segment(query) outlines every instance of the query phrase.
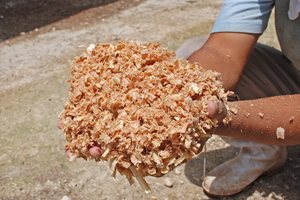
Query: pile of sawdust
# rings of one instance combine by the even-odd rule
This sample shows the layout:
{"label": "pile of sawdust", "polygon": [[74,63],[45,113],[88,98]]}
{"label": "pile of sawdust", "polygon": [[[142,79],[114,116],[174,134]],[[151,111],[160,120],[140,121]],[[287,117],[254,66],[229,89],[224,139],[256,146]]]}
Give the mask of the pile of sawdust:
{"label": "pile of sawdust", "polygon": [[[160,43],[141,44],[137,42],[128,42],[124,41],[113,44],[104,44],[90,45],[82,55],[71,63],[70,68],[72,76],[69,81],[70,83],[69,98],[59,118],[62,124],[62,129],[66,136],[67,142],[66,147],[73,155],[87,159],[104,160],[108,161],[115,177],[116,170],[125,175],[132,184],[133,182],[133,166],[141,177],[149,175],[160,176],[169,172],[185,160],[189,160],[201,151],[209,135],[205,132],[214,126],[214,122],[207,117],[207,100],[221,101],[226,103],[228,93],[224,92],[220,78],[220,74],[189,63],[186,60],[175,58],[175,53],[170,53],[165,49],[160,47]],[[89,154],[89,149],[93,146],[100,146],[102,154],[101,158],[95,158]]]}

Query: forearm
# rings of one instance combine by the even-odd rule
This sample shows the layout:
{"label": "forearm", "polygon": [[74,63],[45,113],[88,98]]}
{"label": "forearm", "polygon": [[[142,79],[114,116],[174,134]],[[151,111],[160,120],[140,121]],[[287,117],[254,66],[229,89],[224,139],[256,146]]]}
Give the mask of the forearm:
{"label": "forearm", "polygon": [[197,51],[188,58],[189,62],[193,63],[197,63],[203,67],[203,68],[212,70],[221,73],[221,77],[223,82],[223,87],[227,90],[234,90],[242,73],[244,67],[258,39],[259,35],[255,34],[237,33],[213,33],[209,38],[202,48]]}
{"label": "forearm", "polygon": [[[229,110],[227,117],[231,117],[232,119],[230,123],[226,125],[222,123],[216,128],[214,133],[220,135],[229,136],[252,141],[262,143],[278,145],[291,145],[300,144],[300,103],[300,94],[296,95],[279,96],[247,101],[228,102],[229,107],[237,109],[237,113],[235,114]],[[278,138],[276,132],[279,127],[284,128],[284,139]]]}

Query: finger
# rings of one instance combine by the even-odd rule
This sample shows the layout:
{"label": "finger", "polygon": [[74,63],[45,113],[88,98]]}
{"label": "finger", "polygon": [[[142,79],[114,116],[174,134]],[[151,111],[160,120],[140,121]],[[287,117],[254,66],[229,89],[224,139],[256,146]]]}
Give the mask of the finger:
{"label": "finger", "polygon": [[227,115],[227,109],[225,105],[223,104],[225,103],[223,103],[219,101],[218,103],[217,101],[218,111],[215,117],[218,121],[222,121]]}
{"label": "finger", "polygon": [[60,130],[62,127],[62,123],[61,125],[60,119],[57,123],[57,126]]}
{"label": "finger", "polygon": [[65,152],[66,155],[69,159],[70,152],[68,148]]}
{"label": "finger", "polygon": [[97,146],[93,146],[95,147],[91,147],[89,150],[90,154],[95,157],[100,157],[101,155],[101,148]]}
{"label": "finger", "polygon": [[214,101],[210,100],[209,100],[207,105],[208,117],[210,118],[214,118],[218,111],[218,106]]}
{"label": "finger", "polygon": [[209,118],[219,120],[217,121],[221,121],[225,118],[227,114],[227,110],[225,106],[221,101],[215,102],[211,100],[209,100],[207,105],[208,115]]}

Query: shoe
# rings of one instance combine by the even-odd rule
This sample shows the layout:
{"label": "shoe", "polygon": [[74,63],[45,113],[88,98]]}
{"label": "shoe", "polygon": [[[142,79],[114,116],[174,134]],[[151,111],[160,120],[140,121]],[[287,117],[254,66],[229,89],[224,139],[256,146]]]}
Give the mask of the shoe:
{"label": "shoe", "polygon": [[[242,148],[238,156],[232,160],[228,161],[209,172],[205,178],[202,184],[204,191],[210,195],[219,197],[230,196],[236,194],[240,192],[257,179],[261,175],[271,176],[275,174],[280,172],[283,168],[287,158],[287,154],[286,147],[284,146],[267,145],[255,143],[252,147],[251,145]],[[254,142],[247,142],[247,144]]]}

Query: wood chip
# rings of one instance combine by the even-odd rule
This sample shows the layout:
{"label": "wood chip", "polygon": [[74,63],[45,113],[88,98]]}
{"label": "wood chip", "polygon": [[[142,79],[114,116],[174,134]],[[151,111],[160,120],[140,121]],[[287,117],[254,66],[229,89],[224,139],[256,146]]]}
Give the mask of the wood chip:
{"label": "wood chip", "polygon": [[259,115],[261,118],[264,118],[264,114],[260,112]]}
{"label": "wood chip", "polygon": [[248,118],[250,115],[250,113],[244,113],[244,116]]}
{"label": "wood chip", "polygon": [[291,117],[289,120],[289,122],[290,124],[294,122],[294,117]]}
{"label": "wood chip", "polygon": [[283,127],[278,127],[276,133],[278,139],[284,139],[285,135],[284,136],[285,132],[285,129],[281,128]]}
{"label": "wood chip", "polygon": [[233,114],[237,115],[238,111],[238,109],[233,107],[229,107],[229,112],[230,110]]}

